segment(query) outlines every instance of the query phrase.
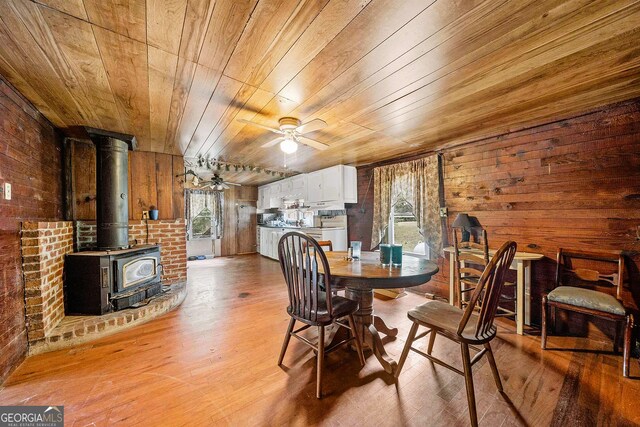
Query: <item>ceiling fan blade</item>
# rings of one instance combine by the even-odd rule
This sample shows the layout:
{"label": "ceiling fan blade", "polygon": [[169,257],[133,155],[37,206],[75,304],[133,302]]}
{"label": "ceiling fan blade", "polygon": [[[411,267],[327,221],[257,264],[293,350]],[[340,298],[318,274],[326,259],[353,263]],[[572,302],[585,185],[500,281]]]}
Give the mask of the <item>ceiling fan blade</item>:
{"label": "ceiling fan blade", "polygon": [[326,149],[329,148],[329,145],[323,143],[306,137],[301,136],[297,136],[296,139],[299,142],[313,148],[321,151]]}
{"label": "ceiling fan blade", "polygon": [[244,119],[238,119],[239,122],[258,127],[268,130],[275,133],[282,134],[284,133],[281,130],[270,127],[254,122]]}
{"label": "ceiling fan blade", "polygon": [[266,148],[271,147],[277,144],[283,140],[285,139],[282,137],[278,137],[266,143],[261,146],[262,148]]}
{"label": "ceiling fan blade", "polygon": [[295,130],[297,133],[302,134],[313,132],[321,129],[327,126],[327,123],[320,119],[315,119],[298,126]]}
{"label": "ceiling fan blade", "polygon": [[242,186],[241,184],[229,182],[227,181],[225,181],[225,184],[235,186]]}

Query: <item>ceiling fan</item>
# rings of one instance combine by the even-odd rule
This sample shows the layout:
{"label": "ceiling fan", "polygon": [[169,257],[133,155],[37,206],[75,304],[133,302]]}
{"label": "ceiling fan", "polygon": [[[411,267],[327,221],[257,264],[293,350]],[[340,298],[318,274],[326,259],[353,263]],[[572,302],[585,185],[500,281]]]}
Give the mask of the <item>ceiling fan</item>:
{"label": "ceiling fan", "polygon": [[200,188],[209,188],[213,190],[220,191],[231,188],[228,186],[241,186],[241,184],[233,183],[225,181],[218,174],[214,174],[210,181],[204,181],[200,182]]}
{"label": "ceiling fan", "polygon": [[326,144],[309,138],[302,135],[319,130],[327,126],[327,123],[320,119],[315,119],[303,124],[299,119],[291,117],[284,117],[279,120],[279,129],[277,129],[244,119],[240,119],[237,121],[247,124],[265,129],[282,136],[280,136],[262,145],[262,148],[270,147],[280,143],[280,149],[287,154],[295,153],[298,148],[298,142],[318,150],[324,150],[330,147]]}

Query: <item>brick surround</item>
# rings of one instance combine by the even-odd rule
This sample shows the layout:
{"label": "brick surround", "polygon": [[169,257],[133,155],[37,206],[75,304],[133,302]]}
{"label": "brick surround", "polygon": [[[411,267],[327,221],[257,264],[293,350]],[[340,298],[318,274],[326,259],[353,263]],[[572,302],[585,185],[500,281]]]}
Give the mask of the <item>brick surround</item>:
{"label": "brick surround", "polygon": [[[88,250],[96,244],[96,221],[58,221],[56,222],[22,222],[22,260],[25,288],[27,338],[31,349],[50,347],[58,335],[53,333],[64,317],[63,272],[65,255],[74,251]],[[129,222],[130,244],[161,244],[162,279],[164,284],[183,283],[186,279],[186,244],[185,223],[184,219],[170,220],[148,221],[148,239],[147,236],[147,224],[142,220]],[[88,321],[81,329],[86,327],[89,334],[92,323]],[[98,328],[101,321],[99,316],[95,321]],[[163,310],[172,305],[163,306]],[[66,329],[64,334],[70,335]],[[78,336],[85,332],[79,331]]]}
{"label": "brick surround", "polygon": [[23,269],[25,288],[26,320],[28,340],[31,344],[44,339],[64,317],[63,278],[64,256],[73,251],[73,229],[72,222],[66,221],[57,222],[22,222],[22,247]]}
{"label": "brick surround", "polygon": [[[163,268],[162,279],[164,283],[174,283],[186,280],[186,224],[184,219],[176,219],[174,220],[148,220],[148,227],[149,233],[147,239],[147,225],[145,220],[129,220],[129,238],[131,244],[161,244],[161,261]],[[96,221],[78,221],[75,223],[76,235],[75,246],[78,251],[86,250],[94,246],[96,242]]]}

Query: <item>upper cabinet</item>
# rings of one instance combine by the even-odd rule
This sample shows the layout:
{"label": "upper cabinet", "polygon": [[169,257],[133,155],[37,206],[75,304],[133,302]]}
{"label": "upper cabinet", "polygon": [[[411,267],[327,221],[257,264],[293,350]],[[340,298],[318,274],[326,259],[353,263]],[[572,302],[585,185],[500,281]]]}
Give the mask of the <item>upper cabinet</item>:
{"label": "upper cabinet", "polygon": [[307,174],[307,179],[308,195],[307,200],[312,203],[327,202],[331,202],[332,204],[357,203],[357,178],[356,169],[351,166],[340,165]]}
{"label": "upper cabinet", "polygon": [[301,174],[287,179],[290,183],[291,187],[289,195],[293,198],[298,199],[308,199],[308,174]]}
{"label": "upper cabinet", "polygon": [[284,199],[302,199],[318,207],[329,206],[333,207],[349,203],[357,203],[357,173],[355,167],[342,165],[339,165],[307,174],[302,174],[270,184],[259,187],[258,209],[264,209],[282,207]]}
{"label": "upper cabinet", "polygon": [[285,199],[302,199],[316,207],[337,207],[346,203],[358,203],[358,184],[356,168],[352,166],[338,165],[311,173],[298,175],[259,187],[258,192],[258,209],[281,208]]}

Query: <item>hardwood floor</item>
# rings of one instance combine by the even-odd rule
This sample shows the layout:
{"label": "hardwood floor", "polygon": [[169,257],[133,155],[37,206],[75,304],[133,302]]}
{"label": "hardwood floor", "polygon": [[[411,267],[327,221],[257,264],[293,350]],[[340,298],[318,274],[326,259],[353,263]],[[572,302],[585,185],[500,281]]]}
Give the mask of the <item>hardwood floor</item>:
{"label": "hardwood floor", "polygon": [[[468,416],[463,378],[443,368],[435,367],[418,355],[410,354],[397,385],[368,352],[366,365],[361,370],[355,353],[340,349],[326,358],[325,399],[315,399],[315,361],[309,348],[292,339],[282,369],[276,363],[288,319],[285,309],[288,298],[278,263],[256,255],[191,262],[189,266],[189,294],[181,308],[148,324],[81,346],[28,358],[0,388],[0,405],[65,405],[66,425],[280,425],[468,425]],[[541,351],[538,337],[515,335],[513,325],[506,322],[492,343],[508,400],[497,392],[485,358],[474,367],[477,405],[481,425],[640,425],[640,381],[621,377],[621,356],[567,351]],[[400,330],[398,339],[387,344],[389,354],[398,358],[411,324],[405,312],[423,299],[411,293],[397,300],[375,301],[376,312]],[[459,362],[457,346],[443,339],[436,341],[434,354]],[[550,347],[587,346],[583,341],[550,336]],[[611,348],[609,343],[588,343],[589,348]],[[640,372],[637,362],[633,360],[631,375],[638,376]]]}

